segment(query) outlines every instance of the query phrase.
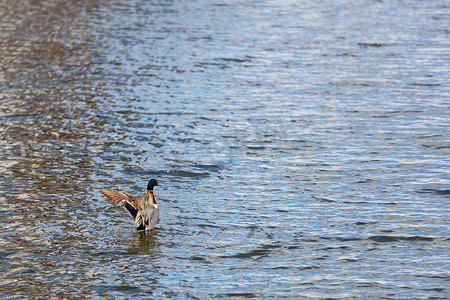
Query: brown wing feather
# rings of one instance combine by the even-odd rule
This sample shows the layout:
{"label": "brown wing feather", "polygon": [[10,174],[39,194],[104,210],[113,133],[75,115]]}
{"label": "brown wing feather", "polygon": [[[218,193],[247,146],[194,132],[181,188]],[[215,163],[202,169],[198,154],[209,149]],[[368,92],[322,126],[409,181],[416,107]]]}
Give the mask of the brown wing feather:
{"label": "brown wing feather", "polygon": [[138,206],[139,208],[137,199],[132,196],[122,192],[118,191],[104,190],[100,190],[100,193],[112,200],[115,204],[119,204],[124,201],[128,202],[133,205],[137,210]]}

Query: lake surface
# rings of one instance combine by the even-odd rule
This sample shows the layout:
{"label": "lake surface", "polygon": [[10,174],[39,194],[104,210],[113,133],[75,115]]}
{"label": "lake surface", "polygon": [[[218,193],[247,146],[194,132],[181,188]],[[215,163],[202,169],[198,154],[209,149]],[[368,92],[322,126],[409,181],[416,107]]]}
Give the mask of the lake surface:
{"label": "lake surface", "polygon": [[[274,299],[323,298],[446,299],[450,296],[450,223],[450,90],[449,3],[445,1],[330,1],[118,1],[17,1],[0,1],[0,296],[7,299],[33,298]],[[161,210],[161,220],[155,232],[139,233],[125,211],[100,195],[99,189],[116,189],[139,197],[152,177],[162,184],[154,190]]]}

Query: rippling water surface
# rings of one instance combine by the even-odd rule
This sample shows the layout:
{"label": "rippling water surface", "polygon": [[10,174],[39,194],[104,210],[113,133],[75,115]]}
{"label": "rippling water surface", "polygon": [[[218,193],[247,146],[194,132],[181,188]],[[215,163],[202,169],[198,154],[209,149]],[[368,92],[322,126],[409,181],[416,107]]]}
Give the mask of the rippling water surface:
{"label": "rippling water surface", "polygon": [[[132,298],[350,298],[425,298],[444,299],[449,297],[450,94],[449,9],[448,1],[214,1],[18,1],[0,1],[0,291],[4,298]],[[155,232],[137,233],[126,212],[100,196],[99,189],[117,189],[139,197],[150,178],[157,178],[163,186],[154,190],[161,209],[161,220]]]}

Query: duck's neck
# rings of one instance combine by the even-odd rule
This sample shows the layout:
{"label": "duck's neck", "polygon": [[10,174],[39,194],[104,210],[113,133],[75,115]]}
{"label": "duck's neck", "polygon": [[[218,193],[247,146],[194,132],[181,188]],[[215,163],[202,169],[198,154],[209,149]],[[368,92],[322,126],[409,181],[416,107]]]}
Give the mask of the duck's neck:
{"label": "duck's neck", "polygon": [[154,194],[152,190],[147,190],[147,194],[151,203],[153,204],[157,204],[155,199]]}

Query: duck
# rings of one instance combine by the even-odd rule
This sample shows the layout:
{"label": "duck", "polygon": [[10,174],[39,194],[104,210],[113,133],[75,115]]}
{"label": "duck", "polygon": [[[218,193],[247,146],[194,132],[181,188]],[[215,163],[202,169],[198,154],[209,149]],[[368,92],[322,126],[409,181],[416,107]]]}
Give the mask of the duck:
{"label": "duck", "polygon": [[122,207],[126,209],[131,215],[135,223],[138,223],[137,231],[144,231],[153,230],[159,221],[159,207],[155,199],[153,191],[154,187],[159,185],[156,179],[151,179],[147,185],[147,191],[137,199],[135,197],[119,191],[109,190],[100,190],[99,192],[111,200],[116,204],[122,204]]}

